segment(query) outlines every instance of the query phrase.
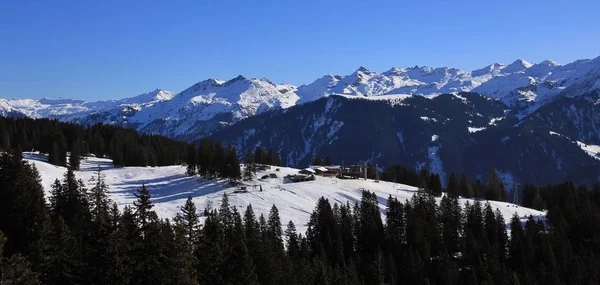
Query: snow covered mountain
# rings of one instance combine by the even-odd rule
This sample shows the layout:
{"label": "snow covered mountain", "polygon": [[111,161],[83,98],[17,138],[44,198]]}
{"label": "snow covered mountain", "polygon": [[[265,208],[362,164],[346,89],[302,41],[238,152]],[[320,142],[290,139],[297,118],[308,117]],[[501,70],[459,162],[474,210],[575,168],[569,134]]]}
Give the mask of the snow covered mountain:
{"label": "snow covered mountain", "polygon": [[199,82],[177,94],[169,91],[159,89],[130,98],[108,101],[88,102],[64,99],[54,100],[44,98],[39,100],[27,99],[0,99],[0,115],[16,117],[23,116],[34,118],[51,118],[89,125],[97,123],[112,124],[136,129],[142,132],[163,135],[181,139],[195,139],[237,121],[271,109],[286,108],[294,105],[299,98],[295,93],[296,87],[288,84],[278,85],[266,79],[247,79],[241,75],[228,81],[210,79]]}
{"label": "snow covered mountain", "polygon": [[569,64],[561,65],[552,60],[548,60],[535,64],[520,59],[508,65],[495,63],[480,69],[468,71],[445,67],[435,68],[425,66],[408,68],[393,68],[383,73],[373,72],[361,67],[353,73],[347,76],[335,75],[329,75],[321,78],[310,84],[298,86],[299,103],[307,102],[333,94],[339,94],[363,96],[373,96],[391,94],[430,95],[445,93],[464,92],[472,91],[501,101],[512,107],[527,108],[526,113],[530,112],[540,106],[561,96],[575,96],[588,93],[600,89],[600,57],[590,60],[579,60]]}
{"label": "snow covered mountain", "polygon": [[68,99],[0,99],[0,115],[17,117],[24,116],[36,118],[45,117],[85,124],[104,123],[133,128],[143,132],[163,135],[190,141],[203,137],[241,120],[274,109],[285,109],[295,105],[310,102],[334,94],[363,97],[370,97],[399,94],[432,96],[444,93],[475,92],[503,102],[522,119],[544,105],[564,97],[576,97],[600,90],[600,57],[590,60],[580,60],[564,65],[548,60],[535,64],[520,59],[508,65],[495,63],[480,69],[469,71],[445,67],[437,68],[427,67],[393,68],[382,73],[371,71],[363,67],[348,75],[327,75],[311,83],[297,87],[289,84],[276,84],[266,79],[251,79],[240,76],[228,81],[210,79],[199,82],[177,94],[159,89],[130,98],[119,100],[92,102]]}
{"label": "snow covered mountain", "polygon": [[167,136],[185,139],[194,139],[224,126],[271,109],[286,108],[294,105],[298,99],[293,86],[289,85],[277,85],[266,79],[247,79],[241,75],[226,82],[214,79],[210,79],[197,83],[176,95],[172,100],[143,109],[138,112],[130,118],[129,122],[135,124],[140,131],[148,133],[162,134]]}

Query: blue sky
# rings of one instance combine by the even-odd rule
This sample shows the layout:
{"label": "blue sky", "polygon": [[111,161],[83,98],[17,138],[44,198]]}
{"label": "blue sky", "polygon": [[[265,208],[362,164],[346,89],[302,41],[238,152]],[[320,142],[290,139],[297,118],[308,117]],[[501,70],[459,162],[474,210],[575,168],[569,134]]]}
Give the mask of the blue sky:
{"label": "blue sky", "polygon": [[563,63],[600,56],[600,22],[598,16],[600,1],[593,0],[571,1],[502,1],[498,0],[464,1],[296,1],[288,0],[266,1],[134,1],[59,1],[24,1],[3,1],[0,10],[0,97],[23,98],[60,97],[90,100],[115,99],[129,97],[158,88],[178,92],[201,80],[212,77],[226,80],[241,74],[248,77],[266,77],[275,82],[287,82],[298,85],[308,83],[325,74],[349,74],[362,65],[374,71],[384,71],[394,66],[404,67],[417,65],[448,66],[464,69],[475,69],[494,62],[510,63],[519,57],[536,63],[551,58]]}

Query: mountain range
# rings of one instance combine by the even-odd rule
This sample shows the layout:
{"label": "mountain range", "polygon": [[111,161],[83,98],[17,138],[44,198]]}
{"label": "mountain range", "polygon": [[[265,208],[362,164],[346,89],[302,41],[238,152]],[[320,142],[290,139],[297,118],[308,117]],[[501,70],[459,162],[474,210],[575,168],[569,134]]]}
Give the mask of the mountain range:
{"label": "mountain range", "polygon": [[494,167],[510,181],[517,180],[546,183],[572,176],[585,166],[589,174],[579,179],[595,181],[599,175],[593,170],[598,163],[595,146],[600,144],[600,121],[597,114],[600,85],[600,57],[589,60],[580,60],[563,65],[549,59],[535,64],[519,59],[508,65],[495,63],[480,69],[469,71],[445,67],[438,68],[426,67],[393,68],[384,72],[374,72],[362,67],[348,75],[326,75],[306,85],[276,84],[267,79],[246,78],[241,75],[228,81],[210,79],[199,82],[178,93],[159,89],[133,97],[120,100],[89,102],[71,99],[0,99],[0,115],[16,117],[51,118],[83,124],[106,123],[132,128],[145,133],[158,134],[192,142],[207,136],[234,144],[240,153],[259,145],[272,148],[282,156],[283,162],[295,166],[309,165],[316,155],[329,155],[336,161],[371,163],[384,166],[398,163],[417,168],[427,167],[447,176],[451,171],[468,173],[474,177],[481,177],[486,168]]}

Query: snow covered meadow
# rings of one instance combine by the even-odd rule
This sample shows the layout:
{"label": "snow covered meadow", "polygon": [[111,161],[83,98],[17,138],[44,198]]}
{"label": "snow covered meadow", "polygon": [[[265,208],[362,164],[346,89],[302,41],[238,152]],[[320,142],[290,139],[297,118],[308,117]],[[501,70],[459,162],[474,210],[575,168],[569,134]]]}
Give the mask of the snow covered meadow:
{"label": "snow covered meadow", "polygon": [[[189,177],[184,166],[146,167],[134,167],[114,168],[110,159],[88,157],[83,159],[80,170],[75,174],[86,183],[95,175],[95,171],[100,167],[110,188],[110,197],[121,207],[132,204],[135,199],[133,193],[144,183],[149,189],[155,204],[154,209],[161,218],[172,218],[177,214],[187,198],[191,196],[199,210],[209,207],[217,208],[223,195],[227,192],[231,204],[243,212],[250,203],[258,215],[267,215],[273,204],[278,207],[282,221],[285,225],[290,220],[294,221],[300,232],[304,232],[311,213],[320,197],[325,197],[332,203],[354,203],[360,200],[363,189],[376,193],[383,216],[386,207],[387,199],[390,195],[396,197],[401,201],[409,199],[418,191],[416,187],[389,182],[359,179],[355,180],[351,179],[343,180],[335,178],[317,176],[315,181],[295,183],[287,183],[283,177],[289,174],[298,174],[298,169],[282,167],[272,167],[268,170],[258,170],[255,179],[244,182],[248,193],[234,193],[241,187],[228,185],[227,180],[206,180],[196,176]],[[46,162],[46,157],[37,154],[24,153],[24,158],[35,165],[40,173],[46,196],[50,195],[50,186],[55,179],[61,179],[67,168],[52,165]],[[531,215],[543,217],[545,212],[517,206],[506,202],[488,201],[492,206],[499,209],[507,222],[516,213],[523,218]],[[276,174],[278,178],[258,179],[266,174]],[[459,199],[463,203],[473,203],[474,199]]]}

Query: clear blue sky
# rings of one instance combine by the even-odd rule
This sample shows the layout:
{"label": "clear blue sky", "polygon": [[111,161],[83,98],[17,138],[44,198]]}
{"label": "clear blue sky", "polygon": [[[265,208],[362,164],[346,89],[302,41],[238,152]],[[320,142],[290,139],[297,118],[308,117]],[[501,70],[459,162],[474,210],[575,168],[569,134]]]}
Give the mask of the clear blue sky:
{"label": "clear blue sky", "polygon": [[0,97],[36,98],[47,97],[64,97],[91,100],[125,98],[158,88],[178,92],[201,80],[211,77],[227,80],[241,74],[248,77],[266,77],[275,82],[287,82],[298,85],[308,83],[325,74],[349,74],[362,65],[372,70],[384,71],[393,66],[407,67],[417,65],[448,66],[466,69],[479,68],[493,62],[510,63],[519,57],[536,63],[550,57],[562,63],[600,56],[600,0],[570,1],[510,1],[490,0],[468,1],[332,1],[328,0],[224,1],[203,0],[191,1],[117,1],[5,0],[0,6]]}

